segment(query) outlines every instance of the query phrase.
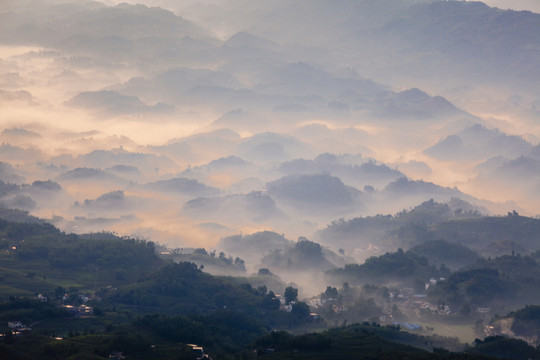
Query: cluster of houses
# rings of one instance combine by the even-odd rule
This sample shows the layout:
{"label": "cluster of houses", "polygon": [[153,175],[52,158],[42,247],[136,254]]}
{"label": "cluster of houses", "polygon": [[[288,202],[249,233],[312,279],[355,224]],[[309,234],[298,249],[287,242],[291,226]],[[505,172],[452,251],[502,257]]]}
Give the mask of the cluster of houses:
{"label": "cluster of houses", "polygon": [[[32,329],[19,321],[8,321],[9,332],[14,336],[19,336],[25,334],[30,333]],[[2,334],[3,337],[7,334]]]}
{"label": "cluster of houses", "polygon": [[405,302],[405,306],[421,312],[429,312],[441,315],[450,315],[452,312],[450,306],[445,304],[438,305],[432,304],[428,301],[426,295],[422,295],[416,294],[418,295],[413,295],[408,298]]}
{"label": "cluster of houses", "polygon": [[212,359],[209,354],[205,353],[203,348],[204,347],[193,344],[188,344],[188,345],[192,350],[193,356],[194,354],[197,360],[202,360],[207,359],[212,360]]}
{"label": "cluster of houses", "polygon": [[[78,298],[81,302],[85,304],[92,300],[94,300],[93,299],[90,294],[86,293],[88,294],[78,294]],[[41,302],[47,302],[49,301],[48,297],[41,294],[38,294],[36,297],[37,300]],[[70,296],[69,294],[64,294],[62,297],[62,302],[65,302],[69,300]]]}
{"label": "cluster of houses", "polygon": [[[78,298],[83,304],[78,306],[69,304],[63,304],[62,307],[70,314],[74,316],[81,317],[89,317],[93,315],[93,308],[86,305],[92,298],[87,294],[78,294]],[[48,302],[48,297],[38,293],[37,299],[41,302]],[[69,298],[69,294],[64,294],[61,301],[66,302]]]}
{"label": "cluster of houses", "polygon": [[69,305],[63,305],[63,308],[68,311],[68,313],[74,316],[79,317],[89,317],[93,315],[93,308],[84,304],[79,306]]}
{"label": "cluster of houses", "polygon": [[24,335],[29,333],[33,330],[31,328],[24,324],[20,321],[8,321],[8,326],[9,330],[4,333],[0,333],[0,339],[2,339],[6,337],[7,336],[16,336],[16,337]]}
{"label": "cluster of houses", "polygon": [[310,308],[315,311],[322,309],[331,309],[334,313],[338,314],[346,311],[347,307],[343,304],[339,304],[337,299],[327,298],[314,297],[308,300],[308,304]]}

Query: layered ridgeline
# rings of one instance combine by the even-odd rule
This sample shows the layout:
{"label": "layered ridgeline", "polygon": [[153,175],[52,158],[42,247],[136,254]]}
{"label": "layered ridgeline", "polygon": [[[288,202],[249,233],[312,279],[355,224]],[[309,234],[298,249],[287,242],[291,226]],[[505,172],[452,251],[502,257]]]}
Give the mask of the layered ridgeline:
{"label": "layered ridgeline", "polygon": [[[121,358],[120,351],[133,358],[191,358],[198,355],[187,344],[202,345],[215,359],[260,357],[353,358],[470,358],[475,353],[517,358],[538,358],[536,350],[519,340],[499,337],[503,333],[537,344],[534,302],[538,297],[538,218],[540,163],[537,122],[539,103],[539,14],[494,9],[478,2],[406,0],[276,1],[257,4],[249,0],[183,1],[154,0],[152,5],[21,0],[0,8],[0,104],[2,111],[0,142],[0,317],[13,331],[2,325],[1,358]],[[448,354],[441,350],[463,351],[467,341],[467,354]],[[432,334],[456,335],[459,339],[438,338]]]}
{"label": "layered ridgeline", "polygon": [[[166,8],[127,4],[75,3],[62,5],[45,1],[8,4],[0,14],[4,27],[0,39],[12,48],[2,56],[0,103],[10,110],[0,136],[0,179],[8,185],[1,194],[1,203],[53,219],[62,230],[81,232],[108,230],[141,235],[182,247],[206,237],[229,236],[239,229],[268,228],[310,237],[313,231],[334,219],[398,212],[431,198],[443,202],[458,197],[499,214],[514,210],[531,216],[537,212],[538,150],[534,122],[538,106],[534,90],[539,82],[535,61],[538,57],[537,14],[492,9],[480,3],[447,1],[343,1],[338,4],[278,1],[256,6],[242,0],[231,0],[210,6],[153,2]],[[40,127],[30,120],[21,122],[18,113],[39,113]],[[523,122],[514,126],[507,119]],[[482,107],[474,112],[468,105]]]}
{"label": "layered ridgeline", "polygon": [[[540,220],[519,215],[516,211],[510,212],[505,216],[485,216],[485,209],[477,207],[457,199],[453,199],[447,203],[441,203],[430,200],[410,210],[405,210],[395,215],[381,215],[354,218],[349,220],[337,220],[318,232],[316,237],[321,243],[334,248],[342,248],[362,254],[362,251],[369,254],[368,249],[382,252],[400,247],[407,248],[418,245],[426,247],[434,241],[441,240],[458,246],[464,246],[486,257],[507,254],[512,252],[525,254],[537,250],[538,231],[540,226]],[[458,256],[448,259],[449,265],[456,261],[460,261]],[[439,250],[446,245],[440,243]],[[418,251],[422,251],[421,246]]]}

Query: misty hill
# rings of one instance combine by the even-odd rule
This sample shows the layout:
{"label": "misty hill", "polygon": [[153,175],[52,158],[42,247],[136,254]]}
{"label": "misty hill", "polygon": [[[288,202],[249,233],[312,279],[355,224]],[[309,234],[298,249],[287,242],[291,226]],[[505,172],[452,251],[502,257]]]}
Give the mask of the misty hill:
{"label": "misty hill", "polygon": [[490,159],[480,164],[476,167],[479,172],[478,176],[470,181],[473,186],[478,187],[486,181],[495,188],[507,189],[508,193],[507,199],[511,199],[525,208],[528,205],[537,203],[540,199],[536,190],[538,182],[540,178],[540,159],[529,156],[521,156],[511,159],[500,157]]}
{"label": "misty hill", "polygon": [[[8,105],[19,104],[27,106],[34,106],[38,104],[34,96],[29,92],[25,90],[14,91],[10,91],[0,90],[0,104],[4,104]],[[13,139],[19,137],[24,134],[13,134],[12,132],[10,135],[8,131],[6,134],[3,130],[2,135],[2,139]]]}
{"label": "misty hill", "polygon": [[42,180],[37,180],[29,184],[22,184],[20,188],[22,193],[28,196],[34,200],[41,206],[48,204],[48,205],[59,203],[66,198],[66,194],[61,185],[53,181],[49,180],[44,181]]}
{"label": "misty hill", "polygon": [[224,45],[231,47],[242,47],[265,48],[271,48],[278,49],[281,47],[276,43],[268,40],[246,32],[242,31],[234,34],[225,41]]}
{"label": "misty hill", "polygon": [[478,339],[475,343],[475,347],[465,351],[472,356],[487,356],[499,358],[506,358],[518,360],[538,356],[538,350],[524,340],[505,336],[488,336],[483,341]]}
{"label": "misty hill", "polygon": [[196,180],[184,178],[174,178],[167,180],[162,180],[144,184],[142,187],[150,190],[175,194],[182,194],[194,197],[209,197],[221,195],[221,190],[213,187],[208,186]]}
{"label": "misty hill", "polygon": [[62,190],[62,188],[58,183],[48,180],[45,181],[37,180],[33,182],[32,183],[29,188],[36,191],[50,191],[54,192]]}
{"label": "misty hill", "polygon": [[163,154],[172,158],[181,160],[189,164],[202,162],[212,160],[212,158],[209,159],[209,153],[230,154],[241,140],[240,135],[229,129],[219,129],[209,132],[199,133],[183,138],[173,139],[161,146],[149,146],[148,149],[153,153]]}
{"label": "misty hill", "polygon": [[[538,59],[539,51],[528,48],[533,44],[538,44],[539,40],[529,35],[539,30],[538,20],[540,15],[527,12],[506,11],[490,7],[480,2],[435,1],[411,7],[394,21],[388,23],[384,28],[386,40],[392,38],[396,41],[405,41],[409,50],[423,51],[430,50],[457,60],[467,56],[467,65],[470,74],[473,70],[478,72],[477,79],[495,72],[506,71],[504,78],[525,81],[527,76],[537,79],[539,74],[538,69],[534,69],[529,61],[519,60],[518,54]],[[473,59],[482,60],[483,68],[475,64]]]}
{"label": "misty hill", "polygon": [[75,202],[74,206],[82,208],[83,207],[89,209],[106,211],[107,210],[117,209],[122,208],[126,206],[125,196],[123,190],[118,190],[110,192],[101,195],[94,200],[86,199],[83,203]]}
{"label": "misty hill", "polygon": [[33,210],[37,207],[37,203],[29,196],[21,194],[15,194],[2,198],[1,205],[6,207],[24,210]]}
{"label": "misty hill", "polygon": [[342,157],[333,154],[325,153],[318,156],[312,160],[301,159],[297,159],[282,163],[279,168],[279,171],[287,175],[298,174],[319,174],[327,172],[350,184],[357,186],[364,186],[368,185],[381,187],[404,176],[400,171],[392,169],[384,164],[378,164],[375,160],[370,160],[360,165],[351,165],[346,163]]}
{"label": "misty hill", "polygon": [[370,257],[362,264],[348,264],[341,268],[330,270],[325,274],[335,283],[349,282],[349,284],[390,283],[397,281],[410,286],[413,285],[416,279],[428,280],[432,277],[440,277],[440,271],[434,266],[429,264],[428,259],[412,252],[405,252],[399,248],[397,252],[389,253],[376,257]]}
{"label": "misty hill", "polygon": [[509,136],[496,129],[489,129],[479,124],[476,124],[467,128],[456,134],[447,137],[428,149],[424,150],[424,153],[432,157],[443,160],[448,160],[461,161],[465,160],[469,161],[480,160],[498,156],[502,156],[512,158],[529,153],[532,149],[532,145],[521,137],[517,136]]}
{"label": "misty hill", "polygon": [[169,171],[178,167],[175,162],[166,156],[150,154],[146,153],[132,152],[125,150],[121,148],[110,150],[95,150],[76,158],[76,161],[82,162],[85,166],[90,167],[103,169],[106,168],[111,168],[116,174],[121,175],[117,168],[113,168],[119,165],[136,167],[145,173],[155,173],[161,171]]}
{"label": "misty hill", "polygon": [[230,185],[227,190],[232,193],[248,193],[254,191],[259,191],[264,188],[265,184],[262,180],[256,177],[251,176],[236,182]]}
{"label": "misty hill", "polygon": [[40,159],[44,156],[41,150],[33,146],[26,147],[16,146],[12,145],[8,143],[2,143],[0,146],[0,159],[4,162],[10,162],[12,163],[16,161],[25,162],[29,159],[35,160]]}
{"label": "misty hill", "polygon": [[424,202],[409,211],[405,210],[395,215],[381,215],[362,217],[358,217],[348,220],[343,219],[335,220],[324,229],[318,231],[316,235],[320,242],[335,249],[340,248],[351,250],[378,247],[380,251],[393,250],[399,247],[408,247],[429,240],[448,239],[440,234],[435,235],[430,230],[432,225],[456,218],[480,218],[483,209],[475,207],[464,201],[455,198],[446,203],[437,202],[432,199]]}
{"label": "misty hill", "polygon": [[452,304],[458,309],[466,304],[474,310],[476,306],[483,307],[493,307],[506,310],[513,309],[535,302],[534,298],[539,295],[540,275],[540,266],[537,261],[537,252],[531,256],[511,255],[505,255],[494,258],[481,259],[477,263],[450,275],[447,280],[442,282],[435,287],[429,289],[429,296]]}
{"label": "misty hill", "polygon": [[510,159],[501,156],[491,158],[477,165],[476,169],[480,171],[479,178],[486,178],[491,177],[496,181],[520,181],[526,184],[530,182],[534,182],[540,171],[540,159],[530,156],[522,156],[512,159]]}
{"label": "misty hill", "polygon": [[58,180],[62,182],[63,181],[107,181],[122,182],[122,180],[113,174],[107,172],[99,169],[94,168],[80,167],[63,173],[58,176]]}
{"label": "misty hill", "polygon": [[[235,89],[219,87],[199,86],[188,91],[182,99],[182,105],[186,106],[190,105],[201,106],[205,103],[208,107],[208,99],[212,99],[211,105],[211,109],[222,113],[230,111],[232,109],[241,108],[247,111],[268,111],[278,106],[291,101],[289,98],[281,95],[269,95],[258,93],[248,88]],[[241,131],[241,127],[233,130],[237,131]]]}
{"label": "misty hill", "polygon": [[114,165],[114,166],[104,169],[118,176],[135,182],[140,180],[142,177],[142,172],[136,166],[124,165]]}
{"label": "misty hill", "polygon": [[[0,135],[0,139],[2,143],[9,143],[19,145],[23,145],[32,147],[33,144],[43,138],[43,136],[37,132],[22,128],[8,128],[1,131]],[[5,168],[10,164],[4,163],[0,163],[0,172],[4,172],[10,168]],[[0,98],[2,97],[2,93],[0,90]]]}
{"label": "misty hill", "polygon": [[[76,3],[60,4],[21,2],[18,7],[11,7],[11,12],[2,12],[2,21],[5,25],[2,40],[7,43],[24,44],[38,44],[42,46],[64,49],[84,54],[100,55],[110,59],[124,59],[135,56],[142,60],[148,56],[161,54],[178,44],[174,39],[182,38],[188,36],[196,38],[208,38],[206,31],[168,11],[155,7],[150,8],[146,6],[122,4],[112,7],[97,2],[91,3]],[[169,41],[156,42],[148,41],[157,38],[168,39]],[[139,24],[134,32],[133,24]],[[145,47],[145,51],[138,51]]]}
{"label": "misty hill", "polygon": [[203,314],[226,308],[232,311],[247,314],[253,314],[265,308],[263,304],[266,294],[253,293],[238,285],[223,279],[212,276],[199,270],[195,264],[189,263],[168,264],[139,282],[123,288],[111,295],[111,300],[123,304],[154,308],[159,307],[168,314]]}
{"label": "misty hill", "polygon": [[527,284],[533,287],[537,287],[540,283],[540,265],[538,262],[538,258],[539,250],[529,255],[522,256],[521,254],[505,255],[494,258],[483,259],[477,263],[477,267],[483,266],[483,267],[496,269],[507,278],[516,281],[520,283]]}
{"label": "misty hill", "polygon": [[216,126],[230,128],[240,130],[240,129],[247,130],[256,131],[259,129],[267,127],[269,125],[269,121],[266,117],[251,111],[250,112],[242,110],[241,108],[227,112],[214,121],[211,125]]}
{"label": "misty hill", "polygon": [[227,256],[224,252],[220,252],[216,257],[216,250],[209,253],[204,248],[199,248],[191,252],[185,252],[181,249],[175,249],[171,251],[169,255],[163,256],[167,259],[170,259],[177,263],[187,262],[196,264],[200,269],[208,273],[221,276],[228,275],[245,276],[246,272],[245,261],[238,257]]}
{"label": "misty hill", "polygon": [[382,191],[385,196],[394,197],[414,197],[418,196],[426,198],[434,198],[438,200],[441,198],[449,201],[452,198],[462,198],[466,196],[456,188],[443,187],[439,185],[421,180],[410,180],[405,177],[402,177],[387,185]]}
{"label": "misty hill", "polygon": [[197,166],[198,171],[210,173],[228,173],[234,175],[238,177],[246,177],[257,170],[253,163],[244,160],[236,156],[228,156],[213,160],[206,164]]}
{"label": "misty hill", "polygon": [[540,144],[539,144],[535,146],[531,149],[531,151],[528,155],[536,159],[540,159]]}
{"label": "misty hill", "polygon": [[353,93],[359,96],[375,96],[386,91],[384,87],[368,79],[362,78],[358,75],[347,78],[336,77],[325,71],[303,62],[295,62],[276,69],[263,75],[262,81],[253,87],[254,90],[262,93],[275,94],[294,96],[319,95],[330,101],[338,99],[340,94],[347,93]]}
{"label": "misty hill", "polygon": [[[274,272],[279,274],[293,271],[307,271],[314,273],[334,268],[336,265],[329,260],[327,254],[331,252],[323,249],[318,243],[310,241],[305,238],[301,237],[295,244],[284,249],[276,249],[264,256],[261,260],[261,266],[268,268]],[[328,254],[330,258],[337,257]]]}
{"label": "misty hill", "polygon": [[21,184],[25,179],[17,173],[11,164],[3,162],[0,162],[0,180],[4,182],[16,184]]}
{"label": "misty hill", "polygon": [[23,210],[32,210],[36,208],[38,204],[34,199],[42,201],[42,200],[52,202],[61,195],[61,188],[57,183],[50,181],[36,181],[31,184],[23,184],[19,185],[11,183],[6,183],[0,180],[0,203],[3,207],[12,208]]}
{"label": "misty hill", "polygon": [[430,286],[428,293],[430,300],[435,302],[442,301],[450,305],[450,307],[466,315],[478,307],[485,307],[508,310],[510,308],[522,306],[532,300],[537,294],[525,293],[519,284],[502,276],[496,269],[476,268],[477,269],[459,271],[449,276],[446,280],[439,283],[435,286]]}
{"label": "misty hill", "polygon": [[104,90],[96,92],[82,92],[67,101],[66,105],[87,110],[98,116],[114,116],[135,114],[144,113],[167,113],[173,111],[174,107],[161,103],[151,106],[144,103],[136,96],[129,96],[123,95],[115,91]]}
{"label": "misty hill", "polygon": [[[365,143],[370,137],[366,131],[353,127],[331,128],[325,124],[315,122],[301,125],[295,129],[291,134],[314,145],[318,145],[317,149],[324,144],[324,148],[331,149],[332,153],[346,153],[357,154],[349,156],[349,158],[362,157],[361,154],[373,154],[373,151],[368,148]],[[351,161],[350,165],[359,165],[361,161]]]}
{"label": "misty hill", "polygon": [[268,132],[264,132],[245,139],[237,146],[234,152],[240,158],[255,162],[268,162],[283,161],[291,159],[293,155],[298,156],[308,155],[311,151],[310,146],[289,135]]}
{"label": "misty hill", "polygon": [[428,241],[442,240],[459,245],[463,245],[484,256],[496,256],[510,253],[514,250],[520,252],[529,252],[538,250],[538,235],[540,220],[532,218],[520,216],[515,212],[503,217],[483,216],[476,209],[474,212],[457,209],[453,211],[443,205],[439,206],[433,203],[440,213],[413,210],[395,215],[378,216],[335,221],[317,234],[322,243],[333,248],[363,249],[375,244],[378,248],[390,250],[402,246],[406,248]]}
{"label": "misty hill", "polygon": [[232,222],[236,224],[245,220],[252,222],[256,222],[285,217],[276,205],[274,200],[265,193],[259,191],[255,191],[247,194],[236,194],[219,197],[203,197],[191,200],[185,203],[183,207],[183,211],[190,216],[201,217],[206,220],[211,220],[219,222],[222,221]]}
{"label": "misty hill", "polygon": [[139,97],[154,102],[163,102],[175,104],[179,102],[186,92],[194,88],[202,86],[219,87],[225,87],[237,89],[243,86],[232,74],[224,72],[205,69],[173,68],[150,79],[141,78],[139,77],[130,79],[129,81],[116,87],[121,93]]}
{"label": "misty hill", "polygon": [[[351,58],[356,55],[355,60],[359,66],[363,67],[390,81],[396,75],[403,76],[405,71],[411,79],[428,79],[438,81],[451,79],[466,83],[472,79],[501,86],[511,86],[517,90],[521,84],[534,89],[540,74],[534,65],[539,56],[538,39],[530,35],[538,33],[538,14],[491,8],[481,2],[435,1],[350,1],[335,3],[305,1],[287,2],[273,2],[274,6],[251,13],[251,18],[240,19],[232,12],[223,12],[239,23],[246,22],[251,32],[278,41],[283,39],[301,44],[311,44],[347,54]],[[302,16],[307,8],[311,9],[309,18]],[[273,18],[271,25],[262,19]]]}
{"label": "misty hill", "polygon": [[466,115],[465,112],[457,108],[442,96],[431,96],[417,88],[411,89],[396,93],[389,93],[388,95],[377,100],[373,107],[372,112],[381,117],[391,119],[403,119],[424,120],[441,117]]}
{"label": "misty hill", "polygon": [[443,264],[451,269],[457,269],[474,264],[481,258],[478,253],[463,245],[459,244],[454,244],[444,240],[435,240],[431,241],[427,241],[421,244],[416,245],[409,249],[409,252],[428,258],[429,263],[438,266]]}
{"label": "misty hill", "polygon": [[27,211],[0,206],[0,219],[4,219],[6,221],[16,223],[40,224],[46,223],[45,221],[37,217],[29,215],[29,212]]}
{"label": "misty hill", "polygon": [[510,329],[513,333],[513,336],[518,336],[530,338],[538,338],[540,334],[540,306],[536,305],[526,305],[524,308],[511,312],[501,319],[502,321],[497,321],[494,325],[501,328],[501,330],[507,330],[503,324],[502,324],[504,320],[511,320],[511,325]]}
{"label": "misty hill", "polygon": [[[421,180],[411,180],[405,177],[401,177],[390,183],[382,189],[371,194],[375,200],[377,200],[384,204],[386,209],[393,209],[398,212],[400,208],[408,208],[415,204],[429,199],[433,199],[438,202],[448,203],[454,199],[459,199],[473,205],[476,210],[481,213],[487,213],[487,209],[480,205],[485,203],[487,207],[496,204],[488,201],[482,201],[470,195],[463,193],[456,187],[446,187],[438,185],[434,183]],[[375,206],[378,203],[374,202]]]}
{"label": "misty hill", "polygon": [[20,186],[16,184],[11,183],[7,183],[3,181],[0,181],[0,197],[3,197],[14,194],[19,193],[20,189]]}
{"label": "misty hill", "polygon": [[465,219],[456,219],[438,223],[433,225],[430,230],[435,238],[444,239],[450,242],[464,245],[486,256],[489,255],[494,256],[511,253],[513,250],[526,252],[538,250],[539,248],[538,243],[540,227],[540,220],[522,216],[515,214],[509,214],[508,216],[500,217],[481,217]]}
{"label": "misty hill", "polygon": [[234,235],[221,239],[217,246],[220,249],[228,253],[230,253],[240,257],[251,263],[258,260],[268,253],[277,249],[285,249],[291,246],[293,242],[285,238],[283,234],[279,234],[271,231],[263,231],[248,235]]}
{"label": "misty hill", "polygon": [[[307,358],[324,360],[337,359],[372,359],[376,358],[393,359],[405,358],[412,359],[459,359],[463,360],[474,359],[491,359],[495,358],[520,360],[538,357],[540,352],[533,346],[524,341],[504,336],[490,336],[482,340],[478,339],[470,346],[465,346],[454,339],[446,337],[418,335],[405,332],[394,326],[370,325],[368,321],[361,324],[355,324],[333,328],[322,332],[293,336],[284,332],[276,332],[262,336],[254,342],[260,353],[270,347],[275,350],[274,356],[286,360],[298,357],[295,351],[300,352]],[[262,358],[270,358],[268,354]]]}
{"label": "misty hill", "polygon": [[[2,236],[1,247],[6,250],[15,247],[17,251],[3,251],[0,269],[3,280],[2,295],[18,295],[33,296],[35,291],[52,294],[57,286],[63,285],[67,281],[78,287],[91,287],[125,283],[136,279],[141,273],[153,271],[163,263],[156,255],[153,243],[129,238],[123,238],[107,233],[103,233],[79,235],[63,233],[51,225],[34,220],[24,214],[9,214],[2,210],[2,215],[21,221],[33,221],[23,223],[0,220],[0,232]],[[40,272],[38,276],[27,276],[29,272],[35,272],[38,268]]]}
{"label": "misty hill", "polygon": [[[258,72],[263,72],[266,70],[272,70],[282,65],[292,55],[300,53],[299,49],[292,47],[285,47],[280,43],[274,42],[263,37],[255,35],[245,31],[240,31],[230,36],[221,46],[218,51],[218,55],[227,62],[221,67],[228,70],[232,70],[236,73],[253,76]],[[256,60],[257,61],[249,61],[249,59]]]}
{"label": "misty hill", "polygon": [[[264,316],[266,322],[275,324],[288,319],[287,313],[278,314],[279,301],[265,288],[255,289],[250,286],[212,276],[199,270],[195,264],[189,263],[176,264],[164,261],[157,257],[154,243],[130,238],[121,238],[109,233],[99,233],[79,235],[63,233],[49,224],[13,223],[0,219],[0,247],[9,251],[2,251],[0,271],[3,286],[0,290],[2,297],[13,296],[33,297],[35,292],[49,294],[51,301],[67,292],[78,300],[78,290],[97,292],[101,298],[100,306],[136,305],[136,310],[178,314],[213,313],[217,310],[235,311],[252,317],[257,315],[260,321]],[[74,285],[68,291],[62,287],[67,282]],[[236,265],[240,264],[241,260],[236,260]],[[39,268],[39,276],[35,275]]]}
{"label": "misty hill", "polygon": [[361,198],[362,192],[354,188],[346,186],[339,178],[326,174],[316,174],[314,175],[290,175],[266,184],[267,191],[269,195],[284,203],[297,209],[317,214],[327,213],[331,211],[337,212],[350,211],[361,206]]}
{"label": "misty hill", "polygon": [[[297,351],[307,358],[324,360],[329,359],[364,359],[377,358],[394,359],[402,357],[418,359],[424,359],[431,358],[439,360],[438,356],[420,348],[416,348],[410,345],[404,345],[403,343],[418,342],[413,340],[413,336],[400,336],[399,330],[382,327],[372,328],[367,324],[355,324],[332,329],[321,332],[294,336],[283,331],[269,334],[261,337],[255,341],[257,351],[262,353],[268,348],[272,348],[277,356],[281,359],[294,359]],[[262,357],[268,358],[268,355]]]}

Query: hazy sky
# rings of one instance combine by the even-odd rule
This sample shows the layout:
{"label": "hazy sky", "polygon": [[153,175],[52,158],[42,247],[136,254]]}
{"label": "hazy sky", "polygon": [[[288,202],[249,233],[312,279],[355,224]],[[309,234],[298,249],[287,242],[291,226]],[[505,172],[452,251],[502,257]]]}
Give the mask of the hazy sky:
{"label": "hazy sky", "polygon": [[497,7],[503,9],[525,10],[529,10],[540,14],[540,0],[486,0],[482,1],[489,5],[493,7]]}

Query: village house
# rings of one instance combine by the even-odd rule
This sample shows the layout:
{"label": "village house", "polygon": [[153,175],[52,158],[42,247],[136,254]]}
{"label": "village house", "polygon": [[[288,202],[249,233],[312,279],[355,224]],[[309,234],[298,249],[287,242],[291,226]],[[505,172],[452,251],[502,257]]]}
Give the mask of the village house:
{"label": "village house", "polygon": [[204,352],[204,348],[201,346],[200,346],[193,344],[188,344],[189,347],[191,347],[193,353],[196,357],[197,360],[210,359],[212,358],[207,354]]}
{"label": "village house", "polygon": [[22,324],[21,321],[8,321],[8,327],[11,329],[18,329],[26,326]]}
{"label": "village house", "polygon": [[13,335],[18,336],[22,335],[22,334],[31,332],[32,329],[21,323],[21,321],[8,321],[8,326],[10,330]]}
{"label": "village house", "polygon": [[292,304],[283,304],[285,305],[280,305],[279,310],[281,311],[288,312],[288,313],[292,312]]}
{"label": "village house", "polygon": [[126,358],[123,354],[122,352],[114,352],[110,354],[108,358],[110,359],[108,360],[121,360]]}
{"label": "village house", "polygon": [[83,316],[88,317],[93,315],[93,308],[89,306],[85,305],[76,306],[67,304],[68,305],[63,305],[63,308],[68,311],[69,314],[75,316]]}

